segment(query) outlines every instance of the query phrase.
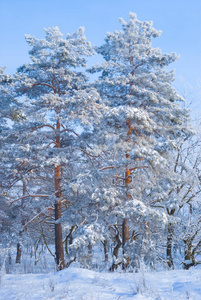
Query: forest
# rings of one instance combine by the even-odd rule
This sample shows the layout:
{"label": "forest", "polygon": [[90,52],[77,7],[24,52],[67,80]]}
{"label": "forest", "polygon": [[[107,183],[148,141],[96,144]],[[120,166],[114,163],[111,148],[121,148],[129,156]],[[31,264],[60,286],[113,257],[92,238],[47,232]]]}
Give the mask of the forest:
{"label": "forest", "polygon": [[[152,46],[153,39],[160,37],[161,32],[155,29],[152,22],[138,20],[136,14],[130,12],[128,22],[120,18],[121,30],[107,33],[103,45],[94,48],[86,38],[82,26],[73,34],[67,34],[65,39],[57,26],[45,30],[45,39],[39,39],[30,35],[25,36],[29,49],[30,62],[18,67],[16,74],[8,75],[5,67],[0,67],[0,241],[1,255],[0,264],[21,264],[23,257],[28,256],[33,257],[36,266],[42,258],[44,252],[49,254],[57,272],[73,265],[92,270],[96,269],[111,271],[137,272],[142,264],[151,270],[189,269],[201,263],[201,208],[200,204],[201,182],[201,140],[198,126],[193,126],[190,111],[184,107],[185,100],[174,87],[174,71],[170,66],[179,58],[176,53],[167,54]],[[87,67],[87,62],[93,54],[102,58],[94,65]]]}

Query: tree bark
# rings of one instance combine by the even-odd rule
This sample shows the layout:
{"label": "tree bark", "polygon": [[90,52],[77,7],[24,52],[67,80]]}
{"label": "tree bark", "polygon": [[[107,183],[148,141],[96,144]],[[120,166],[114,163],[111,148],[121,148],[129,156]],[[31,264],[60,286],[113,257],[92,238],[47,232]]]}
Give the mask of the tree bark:
{"label": "tree bark", "polygon": [[[127,224],[128,219],[126,219],[128,218],[124,219],[122,226],[122,244],[123,256],[125,253],[125,248],[124,248],[126,244],[129,240],[129,226]],[[130,262],[130,258],[128,258],[130,257],[126,258],[126,263],[123,262],[122,265],[122,269],[125,270],[128,266]]]}
{"label": "tree bark", "polygon": [[[196,265],[195,264],[195,260],[192,254],[193,253],[192,249],[193,245],[192,246],[193,241],[193,237],[188,236],[188,237],[185,241],[184,239],[185,247],[185,258],[184,269],[187,270],[192,266]],[[188,261],[190,262],[185,262]]]}
{"label": "tree bark", "polygon": [[[115,247],[114,246],[113,254],[117,260],[118,256],[118,253],[120,248],[122,244],[121,240],[120,239],[120,234],[118,229],[115,225],[116,233],[116,237],[115,235],[116,241],[117,243]],[[116,261],[114,261],[110,269],[110,271],[113,271],[118,268],[118,265],[122,263],[121,262],[117,264],[114,262]]]}
{"label": "tree bark", "polygon": [[168,228],[167,243],[167,263],[169,268],[173,269],[174,267],[173,259],[172,254],[172,244],[174,229],[173,224],[169,223],[171,224],[168,224]]}
{"label": "tree bark", "polygon": [[103,243],[104,250],[105,262],[109,261],[108,260],[108,253],[107,244],[107,240],[105,239]]}
{"label": "tree bark", "polygon": [[[167,255],[167,263],[169,268],[174,269],[174,265],[172,253],[172,244],[174,232],[174,225],[171,223],[169,223],[168,226],[167,243],[167,247],[166,251]],[[175,210],[176,209],[171,209],[171,210],[170,212],[168,208],[167,211],[170,216],[174,216]]]}
{"label": "tree bark", "polygon": [[[125,253],[125,248],[124,250],[125,245],[129,240],[129,227],[127,224],[128,219],[126,217],[123,221],[122,228],[122,248],[123,256]],[[129,165],[126,166],[125,179],[125,185],[128,187],[132,180],[131,173],[131,171]],[[126,123],[128,127],[128,131],[127,134],[128,138],[127,141],[130,141],[131,131],[131,121],[129,118]],[[128,256],[126,263],[122,263],[122,269],[125,270],[128,266],[130,262],[130,258]],[[128,161],[130,158],[130,154],[128,153],[126,153],[126,157]],[[127,194],[128,199],[132,198],[131,197],[128,191]]]}
{"label": "tree bark", "polygon": [[[62,228],[60,223],[61,213],[61,202],[59,201],[55,203],[55,250],[56,258],[57,270],[61,270],[65,268],[64,255],[63,247],[62,232]],[[57,222],[58,220],[58,224]]]}
{"label": "tree bark", "polygon": [[[57,270],[61,270],[65,268],[64,253],[63,244],[62,233],[62,229],[60,221],[62,215],[61,208],[61,195],[62,197],[61,188],[61,182],[60,184],[61,178],[61,166],[59,166],[61,165],[55,166],[55,194],[56,198],[54,208],[55,206],[55,250],[56,260]],[[56,148],[60,148],[60,123],[58,119],[57,121],[57,125],[56,130],[57,128],[56,135]]]}
{"label": "tree bark", "polygon": [[[22,248],[20,242],[18,242],[17,245],[16,263],[19,263],[20,265],[21,261],[21,254],[22,250],[21,252]],[[21,223],[23,227],[25,224],[25,222],[22,211],[23,211],[23,200],[22,198],[21,208],[22,212],[21,210]],[[27,195],[26,194],[26,182],[27,181],[23,180],[23,196]],[[22,231],[19,232],[19,238],[22,234]]]}
{"label": "tree bark", "polygon": [[21,245],[18,241],[17,246],[17,250],[16,259],[16,263],[21,263]]}

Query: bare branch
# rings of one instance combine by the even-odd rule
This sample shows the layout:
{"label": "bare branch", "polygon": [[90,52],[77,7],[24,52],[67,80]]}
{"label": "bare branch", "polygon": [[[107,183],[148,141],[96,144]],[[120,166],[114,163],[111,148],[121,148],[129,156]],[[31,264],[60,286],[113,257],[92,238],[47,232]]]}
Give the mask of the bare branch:
{"label": "bare branch", "polygon": [[46,83],[36,83],[34,84],[30,87],[24,89],[28,89],[27,90],[32,88],[36,86],[46,86],[50,88],[55,92],[53,93],[57,93],[56,89],[51,85]]}
{"label": "bare branch", "polygon": [[55,131],[55,129],[52,125],[46,124],[44,125],[42,125],[38,127],[32,129],[34,130],[30,131],[32,132],[36,130],[40,129],[44,127],[48,127]]}
{"label": "bare branch", "polygon": [[7,204],[11,204],[23,199],[31,197],[31,198],[40,197],[47,198],[53,195],[46,195],[40,194],[38,195],[29,195],[23,196],[19,198],[12,201],[7,202]]}
{"label": "bare branch", "polygon": [[32,222],[36,219],[41,215],[45,213],[46,210],[54,210],[54,208],[55,207],[51,206],[46,208],[35,216],[24,225],[23,228],[24,229]]}

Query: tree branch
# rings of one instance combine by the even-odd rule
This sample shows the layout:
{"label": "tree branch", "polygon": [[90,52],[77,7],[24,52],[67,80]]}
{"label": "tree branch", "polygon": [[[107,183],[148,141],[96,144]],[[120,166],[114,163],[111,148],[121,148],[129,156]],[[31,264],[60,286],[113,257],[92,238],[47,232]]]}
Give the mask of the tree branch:
{"label": "tree branch", "polygon": [[44,127],[48,127],[55,131],[55,129],[52,125],[46,124],[44,125],[42,125],[33,129],[31,132],[32,132],[39,129]]}
{"label": "tree branch", "polygon": [[20,200],[31,197],[32,198],[37,197],[41,197],[46,198],[51,196],[53,195],[45,195],[42,194],[38,195],[29,195],[23,196],[12,201],[7,202],[7,204],[12,204]]}

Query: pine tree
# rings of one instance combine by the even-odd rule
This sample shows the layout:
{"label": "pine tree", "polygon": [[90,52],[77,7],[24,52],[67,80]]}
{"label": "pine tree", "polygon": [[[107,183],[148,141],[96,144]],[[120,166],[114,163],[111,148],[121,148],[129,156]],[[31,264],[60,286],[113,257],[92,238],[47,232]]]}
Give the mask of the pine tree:
{"label": "pine tree", "polygon": [[[39,191],[39,194],[28,194],[22,198],[30,198],[41,199],[39,207],[40,207],[38,217],[43,213],[50,214],[53,209],[55,213],[54,217],[56,262],[58,269],[62,269],[65,267],[63,246],[62,229],[61,225],[62,219],[62,205],[69,202],[65,192],[67,183],[63,179],[63,174],[69,170],[68,166],[79,158],[82,151],[87,155],[85,142],[81,140],[76,130],[80,125],[83,130],[92,126],[95,116],[98,122],[100,116],[98,103],[99,97],[97,92],[87,84],[87,79],[83,71],[86,64],[85,57],[94,54],[90,44],[86,40],[83,27],[79,29],[76,33],[67,36],[64,40],[59,30],[57,27],[44,30],[46,33],[45,39],[39,39],[26,35],[26,40],[31,47],[30,54],[31,62],[20,67],[15,77],[16,92],[19,98],[23,97],[23,107],[26,118],[23,124],[19,125],[21,148],[25,155],[17,160],[22,164],[24,163],[29,170],[28,176],[36,173],[41,180],[35,190]],[[49,177],[49,181],[45,181],[47,173]],[[34,191],[34,183],[33,186],[32,191]]]}
{"label": "pine tree", "polygon": [[[95,84],[102,98],[110,108],[105,117],[105,125],[108,129],[108,133],[102,138],[102,142],[108,146],[109,164],[102,169],[110,171],[110,185],[98,200],[110,208],[111,215],[116,216],[117,227],[121,219],[122,224],[123,268],[127,267],[130,263],[137,266],[141,257],[151,263],[151,255],[155,247],[153,242],[159,240],[158,234],[153,234],[159,226],[164,226],[167,219],[167,213],[164,209],[163,201],[167,201],[165,195],[170,188],[169,183],[173,173],[170,169],[171,154],[176,149],[176,145],[188,135],[189,129],[185,126],[185,122],[188,118],[188,112],[179,106],[179,102],[183,100],[173,87],[174,71],[167,71],[166,67],[171,63],[177,60],[178,56],[174,53],[170,54],[162,54],[160,49],[152,47],[152,39],[160,36],[161,32],[154,29],[151,22],[142,22],[137,19],[136,14],[130,13],[128,23],[121,18],[122,30],[107,34],[104,45],[96,48],[97,52],[103,56],[104,62],[88,70],[92,73],[101,72],[99,79]],[[107,192],[107,201],[105,202],[105,196]],[[114,224],[109,219],[108,224]]]}
{"label": "pine tree", "polygon": [[[12,142],[12,137],[10,137],[10,131],[11,125],[15,120],[19,120],[22,116],[20,112],[20,107],[19,103],[15,100],[14,85],[14,77],[5,73],[4,74],[5,68],[0,68],[0,199],[1,203],[0,208],[0,226],[2,234],[2,240],[4,235],[8,235],[9,221],[9,215],[8,210],[6,204],[6,193],[4,189],[4,183],[9,173],[9,167],[11,163],[10,149]],[[5,241],[8,245],[8,239],[5,238]]]}

